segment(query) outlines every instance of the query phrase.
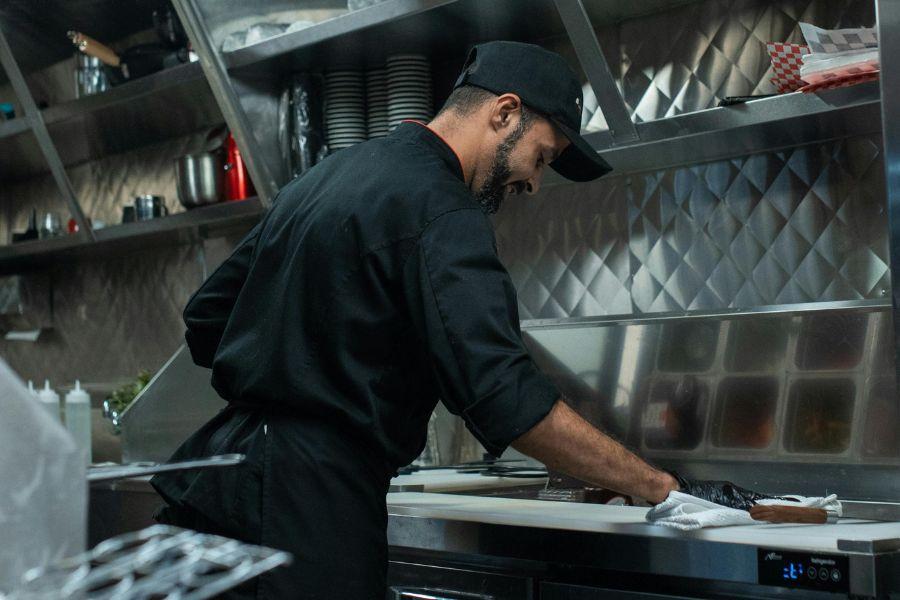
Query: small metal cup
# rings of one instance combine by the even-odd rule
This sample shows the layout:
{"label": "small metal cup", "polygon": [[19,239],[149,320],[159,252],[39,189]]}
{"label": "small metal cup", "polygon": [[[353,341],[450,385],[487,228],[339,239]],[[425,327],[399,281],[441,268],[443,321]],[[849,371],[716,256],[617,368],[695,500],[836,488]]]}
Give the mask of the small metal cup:
{"label": "small metal cup", "polygon": [[49,212],[45,214],[40,230],[40,238],[44,239],[58,236],[62,234],[61,218],[58,213],[53,212]]}
{"label": "small metal cup", "polygon": [[135,221],[142,221],[168,215],[168,211],[165,205],[165,199],[163,196],[149,195],[141,195],[134,198],[134,205]]}
{"label": "small metal cup", "polygon": [[98,58],[86,55],[79,52],[76,56],[75,85],[76,98],[80,98],[105,91],[109,88],[109,84],[101,62]]}

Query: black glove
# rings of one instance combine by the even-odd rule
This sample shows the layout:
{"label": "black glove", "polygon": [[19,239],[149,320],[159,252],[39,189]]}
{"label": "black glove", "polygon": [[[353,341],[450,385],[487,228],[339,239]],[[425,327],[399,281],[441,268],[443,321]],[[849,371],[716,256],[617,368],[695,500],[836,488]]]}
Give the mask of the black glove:
{"label": "black glove", "polygon": [[728,481],[688,480],[674,472],[670,472],[679,483],[681,492],[721,505],[742,510],[749,510],[759,500],[777,498],[740,487]]}

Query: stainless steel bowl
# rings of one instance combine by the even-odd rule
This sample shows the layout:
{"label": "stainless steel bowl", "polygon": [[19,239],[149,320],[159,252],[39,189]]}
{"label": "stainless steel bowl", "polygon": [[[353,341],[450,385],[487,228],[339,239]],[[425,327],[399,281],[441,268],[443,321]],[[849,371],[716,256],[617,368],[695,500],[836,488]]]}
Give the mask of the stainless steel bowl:
{"label": "stainless steel bowl", "polygon": [[192,154],[183,156],[176,160],[176,173],[178,197],[181,204],[188,209],[219,202],[224,199],[224,186],[225,164],[224,154],[220,151],[211,151]]}

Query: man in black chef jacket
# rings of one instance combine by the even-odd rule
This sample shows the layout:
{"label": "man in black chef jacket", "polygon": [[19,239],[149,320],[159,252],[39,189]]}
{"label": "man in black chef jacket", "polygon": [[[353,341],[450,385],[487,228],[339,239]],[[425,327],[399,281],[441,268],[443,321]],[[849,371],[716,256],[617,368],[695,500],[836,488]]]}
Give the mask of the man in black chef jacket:
{"label": "man in black chef jacket", "polygon": [[[536,368],[521,341],[515,289],[498,257],[489,216],[507,195],[538,192],[545,165],[574,181],[589,181],[610,169],[579,135],[582,99],[580,82],[560,56],[532,45],[497,41],[473,48],[444,110],[429,124],[404,122],[390,136],[340,151],[282,189],[270,211],[191,298],[184,312],[187,342],[196,364],[212,368],[212,385],[229,405],[178,449],[173,460],[240,451],[248,456],[244,467],[156,476],[152,483],[168,503],[159,520],[292,552],[293,565],[264,575],[241,591],[242,597],[384,599],[387,558],[385,496],[391,476],[423,450],[428,419],[438,399],[459,416],[488,451],[499,456],[509,444],[553,468],[600,486],[659,502],[680,485],[700,494],[724,489],[718,484],[688,482],[653,468],[580,418],[560,400],[560,393]],[[750,498],[739,488],[728,488],[735,505]]]}

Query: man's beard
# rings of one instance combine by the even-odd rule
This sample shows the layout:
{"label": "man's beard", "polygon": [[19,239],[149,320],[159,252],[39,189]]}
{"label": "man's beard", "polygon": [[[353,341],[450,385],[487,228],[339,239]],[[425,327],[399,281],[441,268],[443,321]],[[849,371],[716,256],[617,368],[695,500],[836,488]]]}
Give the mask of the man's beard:
{"label": "man's beard", "polygon": [[511,174],[509,163],[509,156],[517,144],[527,131],[527,124],[520,120],[515,130],[508,135],[499,145],[496,152],[490,169],[483,184],[475,194],[476,199],[485,213],[489,215],[495,214],[499,209],[502,202],[505,198],[507,182]]}

